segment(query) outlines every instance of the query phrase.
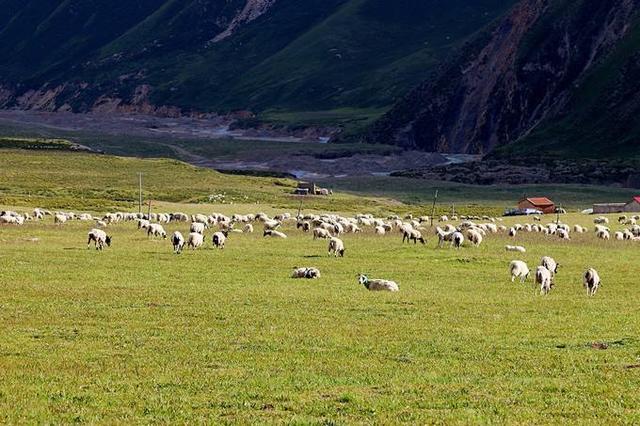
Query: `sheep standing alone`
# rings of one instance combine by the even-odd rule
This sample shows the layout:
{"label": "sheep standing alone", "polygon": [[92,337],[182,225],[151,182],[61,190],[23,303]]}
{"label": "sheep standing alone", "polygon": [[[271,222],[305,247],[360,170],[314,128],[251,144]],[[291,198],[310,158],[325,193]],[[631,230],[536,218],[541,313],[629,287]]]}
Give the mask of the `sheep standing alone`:
{"label": "sheep standing alone", "polygon": [[333,254],[336,257],[344,257],[345,248],[344,245],[343,241],[340,239],[335,237],[331,237],[329,243],[328,251],[329,255]]}
{"label": "sheep standing alone", "polygon": [[527,280],[530,273],[530,271],[526,263],[519,260],[515,260],[510,263],[509,268],[510,273],[511,277],[511,282],[514,282],[515,278],[520,278],[520,282],[523,283]]}
{"label": "sheep standing alone", "polygon": [[87,250],[90,248],[90,244],[93,240],[96,250],[102,251],[105,244],[110,247],[112,241],[112,237],[107,235],[103,230],[97,229],[92,229],[88,234]]}
{"label": "sheep standing alone", "polygon": [[396,292],[400,290],[398,284],[393,281],[381,279],[369,279],[365,274],[359,274],[358,279],[359,283],[365,286],[366,289],[370,291],[385,291]]}
{"label": "sheep standing alone", "polygon": [[184,246],[185,242],[183,235],[178,231],[175,231],[173,234],[171,239],[174,250],[174,253],[179,254],[180,254]]}
{"label": "sheep standing alone", "polygon": [[586,289],[589,296],[595,296],[595,295],[601,284],[601,281],[598,273],[594,268],[590,268],[583,274],[583,284]]}
{"label": "sheep standing alone", "polygon": [[536,284],[540,285],[541,294],[546,295],[549,293],[553,285],[551,272],[544,266],[538,266],[536,271],[535,280]]}
{"label": "sheep standing alone", "polygon": [[319,269],[313,267],[309,268],[301,268],[295,267],[292,274],[292,278],[316,279],[320,277],[320,273]]}
{"label": "sheep standing alone", "polygon": [[220,249],[224,249],[225,243],[228,236],[228,232],[222,231],[220,231],[213,234],[212,239],[213,246],[218,248]]}

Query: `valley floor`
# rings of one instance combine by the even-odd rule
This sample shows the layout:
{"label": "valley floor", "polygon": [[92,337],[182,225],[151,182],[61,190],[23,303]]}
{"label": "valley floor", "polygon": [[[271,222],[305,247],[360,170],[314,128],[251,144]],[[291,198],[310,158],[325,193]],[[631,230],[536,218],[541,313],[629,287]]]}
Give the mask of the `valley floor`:
{"label": "valley floor", "polygon": [[[150,239],[132,223],[109,226],[114,244],[102,253],[86,248],[86,233],[91,224],[76,222],[56,226],[51,219],[19,227],[0,225],[0,327],[3,338],[0,344],[0,420],[4,423],[121,423],[361,423],[591,423],[635,423],[640,421],[640,354],[637,267],[638,242],[598,242],[591,233],[565,242],[536,234],[520,234],[514,241],[505,236],[489,236],[481,248],[439,249],[429,230],[427,246],[401,244],[401,235],[376,236],[369,230],[359,235],[345,235],[346,258],[327,257],[325,243],[286,225],[287,240],[265,240],[260,233],[231,236],[224,251],[212,249],[209,237],[205,248],[174,256],[169,241]],[[535,265],[544,254],[554,256],[561,264],[556,288],[545,298],[531,284],[510,283],[506,265],[516,257]],[[400,293],[370,293],[356,282],[356,274],[363,272],[399,282]],[[581,274],[588,265],[599,269],[604,284],[597,296],[589,299],[582,288]],[[316,266],[323,272],[319,281],[294,280],[288,277],[293,266]],[[255,212],[255,205],[181,206],[189,211]],[[527,254],[505,253],[504,244],[526,245]],[[590,224],[590,216],[568,215],[565,222]],[[188,224],[169,224],[166,230],[188,232]],[[175,209],[180,205],[162,205],[160,209]]]}

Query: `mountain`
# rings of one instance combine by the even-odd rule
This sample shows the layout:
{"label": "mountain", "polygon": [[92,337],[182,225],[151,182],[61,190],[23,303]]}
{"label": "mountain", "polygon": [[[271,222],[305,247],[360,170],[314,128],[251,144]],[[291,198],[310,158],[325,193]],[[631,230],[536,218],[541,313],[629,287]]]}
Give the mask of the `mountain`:
{"label": "mountain", "polygon": [[483,154],[496,158],[529,158],[533,156],[576,157],[640,157],[640,28],[640,0],[521,0],[503,17],[467,43],[417,87],[401,99],[381,118],[373,124],[365,136],[366,142],[389,143],[431,151]]}
{"label": "mountain", "polygon": [[345,109],[385,109],[420,82],[445,59],[506,12],[515,0],[183,0],[0,0],[0,107],[34,108],[47,110],[96,111],[158,111],[168,114],[186,112],[271,111],[311,111]]}

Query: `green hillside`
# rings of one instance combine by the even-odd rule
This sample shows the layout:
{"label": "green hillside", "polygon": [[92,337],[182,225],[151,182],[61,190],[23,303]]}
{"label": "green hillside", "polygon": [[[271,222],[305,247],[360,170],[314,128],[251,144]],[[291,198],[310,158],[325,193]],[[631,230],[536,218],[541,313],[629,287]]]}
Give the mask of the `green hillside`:
{"label": "green hillside", "polygon": [[25,2],[0,0],[0,59],[0,83],[16,92],[6,105],[16,104],[16,97],[30,88],[51,87],[66,83],[65,89],[55,98],[55,108],[68,103],[77,111],[90,109],[101,95],[131,100],[135,88],[142,84],[152,85],[151,100],[155,105],[173,105],[188,109],[223,111],[235,109],[309,111],[343,108],[384,108],[419,82],[439,63],[475,33],[502,14],[514,1],[482,0],[471,3],[467,1],[405,0],[391,2],[380,0],[280,0],[256,20],[239,26],[232,36],[216,43],[211,42],[241,10],[246,1],[221,2],[212,0],[172,1],[146,0],[133,3],[125,0],[64,1],[33,0]]}

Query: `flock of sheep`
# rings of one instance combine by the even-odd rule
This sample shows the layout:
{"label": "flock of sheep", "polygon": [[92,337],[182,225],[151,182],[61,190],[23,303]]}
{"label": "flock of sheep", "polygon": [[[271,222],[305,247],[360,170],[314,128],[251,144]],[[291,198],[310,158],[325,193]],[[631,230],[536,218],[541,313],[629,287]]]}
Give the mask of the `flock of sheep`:
{"label": "flock of sheep", "polygon": [[[110,213],[98,218],[86,213],[54,212],[37,208],[31,213],[21,213],[6,211],[0,213],[0,224],[22,225],[26,222],[52,216],[56,224],[63,224],[70,220],[95,221],[95,227],[88,234],[87,247],[93,245],[98,251],[111,246],[113,238],[103,230],[119,222],[137,222],[137,227],[151,238],[169,238],[163,225],[172,222],[191,222],[186,239],[180,231],[173,232],[170,239],[175,253],[179,254],[186,248],[196,250],[205,244],[205,230],[216,228],[211,237],[212,246],[223,250],[230,233],[253,233],[255,226],[261,226],[264,238],[288,238],[281,228],[288,222],[295,223],[296,229],[312,235],[313,239],[328,239],[328,254],[337,257],[345,257],[345,243],[339,236],[369,231],[381,236],[396,232],[402,235],[402,242],[426,244],[427,239],[424,235],[431,220],[426,216],[415,218],[409,214],[403,218],[393,215],[383,219],[365,213],[349,217],[332,214],[309,214],[293,216],[289,213],[278,214],[272,218],[264,213],[226,216],[218,213],[189,215],[180,212],[143,214],[122,212]],[[569,225],[561,223],[550,223],[543,225],[539,216],[533,218],[534,223],[516,224],[508,228],[500,223],[502,219],[485,216],[479,217],[454,217],[440,216],[434,234],[438,241],[437,246],[441,248],[447,245],[454,248],[461,248],[467,240],[471,246],[478,247],[488,235],[503,233],[514,239],[519,233],[538,233],[563,240],[570,240],[572,229]],[[554,278],[558,271],[559,264],[552,257],[544,256],[536,269],[534,279],[542,294],[548,294],[554,286]],[[640,241],[639,217],[620,216],[619,223],[629,227],[614,233],[614,240]],[[370,291],[399,291],[398,284],[390,280],[372,279],[361,273],[357,281]],[[601,283],[598,271],[589,267],[582,276],[584,286],[590,296],[595,295]],[[508,265],[512,283],[517,277],[524,283],[531,273],[528,265],[520,260],[514,260]],[[594,221],[594,230],[597,238],[609,241],[611,233],[607,217],[597,217]],[[295,267],[292,278],[317,279],[322,275],[315,267]],[[505,251],[525,253],[527,248],[517,245],[505,245]],[[587,228],[575,224],[573,232],[579,234],[589,232]],[[450,221],[459,223],[454,225]]]}

